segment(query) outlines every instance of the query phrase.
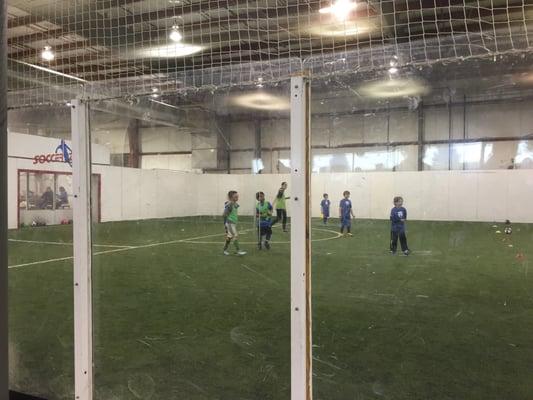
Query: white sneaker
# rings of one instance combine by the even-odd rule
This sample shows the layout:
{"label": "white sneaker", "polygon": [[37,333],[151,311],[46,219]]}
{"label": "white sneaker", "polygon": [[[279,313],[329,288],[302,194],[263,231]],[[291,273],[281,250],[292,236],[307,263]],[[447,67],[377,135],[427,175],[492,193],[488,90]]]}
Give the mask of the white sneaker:
{"label": "white sneaker", "polygon": [[247,253],[247,252],[240,250],[236,253],[236,254],[240,256],[248,254]]}
{"label": "white sneaker", "polygon": [[225,256],[229,256],[230,254],[231,253],[226,250],[224,250],[223,253]]}

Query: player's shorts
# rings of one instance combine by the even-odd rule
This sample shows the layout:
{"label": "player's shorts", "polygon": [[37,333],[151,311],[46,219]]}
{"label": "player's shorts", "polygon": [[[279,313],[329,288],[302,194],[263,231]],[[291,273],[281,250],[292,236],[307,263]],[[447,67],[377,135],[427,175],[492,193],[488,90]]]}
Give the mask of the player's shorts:
{"label": "player's shorts", "polygon": [[351,227],[351,218],[342,218],[341,221],[341,226],[344,227]]}
{"label": "player's shorts", "polygon": [[330,216],[330,215],[329,211],[326,211],[322,213],[322,216],[325,218],[329,218]]}
{"label": "player's shorts", "polygon": [[231,239],[235,239],[238,237],[238,233],[236,224],[230,222],[226,222],[225,225],[226,234],[227,238]]}

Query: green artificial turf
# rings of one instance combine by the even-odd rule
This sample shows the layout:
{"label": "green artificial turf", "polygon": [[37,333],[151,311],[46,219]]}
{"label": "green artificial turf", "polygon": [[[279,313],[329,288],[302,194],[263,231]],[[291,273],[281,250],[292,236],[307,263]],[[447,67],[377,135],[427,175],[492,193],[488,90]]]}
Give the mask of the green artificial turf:
{"label": "green artificial turf", "polygon": [[[531,369],[533,362],[533,277],[528,275],[529,256],[533,255],[533,225],[515,225],[513,235],[497,234],[489,223],[409,222],[408,240],[414,253],[407,258],[388,254],[389,227],[386,221],[357,220],[354,226],[354,237],[315,241],[313,245],[313,313],[314,391],[316,400],[413,399],[495,400],[530,399],[533,392]],[[137,399],[236,400],[290,399],[289,235],[275,228],[273,247],[269,252],[256,250],[250,219],[243,223],[242,247],[250,253],[243,257],[221,255],[222,227],[220,220],[209,218],[188,218],[99,224],[94,229],[95,245],[133,246],[129,249],[97,246],[95,252],[117,251],[95,255],[93,269],[95,398],[99,400]],[[32,265],[38,261],[70,257],[72,246],[11,241],[10,246],[10,347],[12,388],[56,399],[73,399],[73,328],[72,261],[68,259]],[[23,228],[10,233],[11,239],[41,242],[71,242],[71,226]],[[335,238],[337,227],[333,224],[325,231],[318,220],[314,222],[314,239]]]}

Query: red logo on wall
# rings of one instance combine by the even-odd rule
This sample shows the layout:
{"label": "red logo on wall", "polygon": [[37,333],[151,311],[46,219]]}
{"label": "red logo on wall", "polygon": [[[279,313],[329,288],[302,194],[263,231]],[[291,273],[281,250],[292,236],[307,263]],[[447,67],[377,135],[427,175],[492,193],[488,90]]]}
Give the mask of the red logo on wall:
{"label": "red logo on wall", "polygon": [[67,163],[72,166],[72,151],[63,139],[62,139],[60,145],[56,149],[55,153],[47,154],[43,154],[34,156],[33,160],[33,164],[40,164],[56,162],[63,162]]}

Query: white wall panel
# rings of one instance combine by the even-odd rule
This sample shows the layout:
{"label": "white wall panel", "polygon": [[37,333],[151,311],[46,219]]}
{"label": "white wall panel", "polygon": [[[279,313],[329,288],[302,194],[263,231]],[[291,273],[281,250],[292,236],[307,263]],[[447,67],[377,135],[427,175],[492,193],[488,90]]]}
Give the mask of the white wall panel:
{"label": "white wall panel", "polygon": [[168,197],[162,194],[159,188],[157,176],[159,175],[157,171],[142,170],[141,168],[139,177],[140,185],[136,188],[140,193],[140,211],[142,219],[156,218],[160,217],[159,210],[164,202],[168,201]]}
{"label": "white wall panel", "polygon": [[478,199],[477,186],[477,174],[473,172],[452,171],[447,173],[449,174],[449,216],[449,220],[468,221],[473,221],[477,220],[477,203]]}
{"label": "white wall panel", "polygon": [[[344,177],[346,184],[346,190],[350,190],[354,213],[357,218],[370,218],[371,214],[372,193],[371,192],[371,177],[367,174],[360,173],[354,174],[345,172]],[[335,201],[335,210],[334,208],[335,215],[338,215],[338,210],[340,201],[342,198],[342,191],[338,192]]]}
{"label": "white wall panel", "polygon": [[507,210],[507,219],[509,219],[513,222],[526,222],[533,223],[533,214],[531,211],[531,205],[533,197],[533,171],[513,171],[513,173],[505,174],[505,178],[508,183]]}
{"label": "white wall panel", "polygon": [[476,172],[478,180],[477,186],[478,196],[478,200],[477,205],[478,209],[477,214],[477,219],[483,221],[504,221],[507,217],[508,181],[505,179],[507,175],[504,171],[484,171],[482,172]]}
{"label": "white wall panel", "polygon": [[[344,190],[350,190],[356,218],[388,219],[393,197],[399,195],[404,197],[410,219],[434,220],[487,221],[502,221],[508,218],[514,222],[533,222],[533,209],[530,205],[533,194],[533,170],[500,170],[496,171],[450,171],[343,173],[313,174],[312,210],[314,218],[320,216],[320,202],[324,192],[329,194],[332,205],[332,216],[337,217],[338,205]],[[252,215],[257,190],[264,191],[268,200],[273,200],[282,181],[290,182],[287,194],[291,195],[290,176],[285,174],[263,174],[219,175],[186,173],[164,170],[144,170],[105,166],[93,166],[93,172],[101,174],[101,201],[102,221],[113,221],[200,215],[221,215],[228,190],[238,190],[241,195],[241,215]],[[10,158],[9,163],[9,228],[15,228],[17,215],[17,168],[32,169],[32,161]],[[67,170],[68,166],[58,165],[56,171]],[[44,166],[38,169],[48,170]]]}
{"label": "white wall panel", "polygon": [[[117,196],[121,194],[118,188],[122,187],[122,202],[121,211],[123,220],[132,220],[139,219],[143,214],[141,208],[142,208],[141,204],[142,194],[140,188],[142,187],[141,176],[141,169],[126,168],[122,168],[121,173],[114,187]],[[102,202],[107,200],[103,198]]]}
{"label": "white wall panel", "polygon": [[409,207],[412,211],[410,215],[411,219],[434,220],[449,220],[449,183],[450,172],[422,172],[421,173],[413,172],[409,173],[412,177],[411,190],[413,195],[419,193],[418,198],[413,198],[409,197]]}
{"label": "white wall panel", "polygon": [[370,180],[371,200],[370,218],[377,219],[388,219],[391,207],[391,201],[396,194],[395,183],[395,177],[393,173],[383,173],[381,172],[373,174]]}
{"label": "white wall panel", "polygon": [[103,222],[121,220],[123,219],[122,213],[123,201],[123,186],[121,180],[123,167],[103,167],[97,166],[93,168],[93,173],[101,173],[101,187],[101,221]]}

